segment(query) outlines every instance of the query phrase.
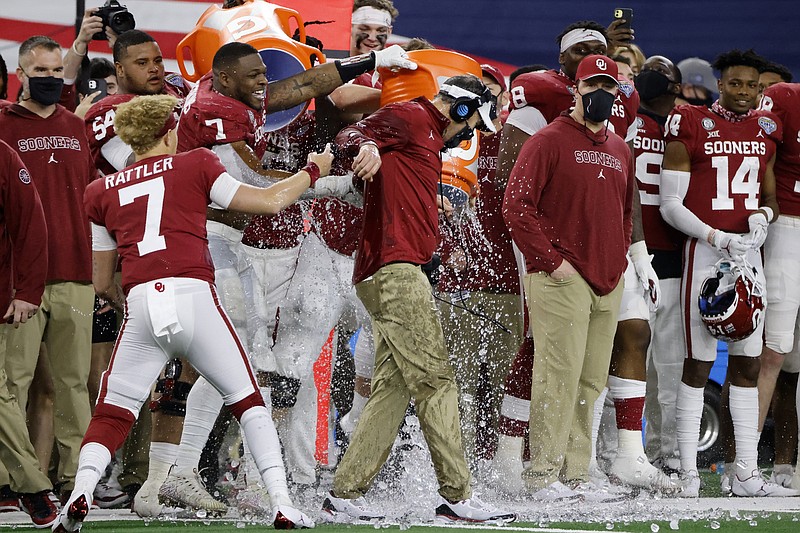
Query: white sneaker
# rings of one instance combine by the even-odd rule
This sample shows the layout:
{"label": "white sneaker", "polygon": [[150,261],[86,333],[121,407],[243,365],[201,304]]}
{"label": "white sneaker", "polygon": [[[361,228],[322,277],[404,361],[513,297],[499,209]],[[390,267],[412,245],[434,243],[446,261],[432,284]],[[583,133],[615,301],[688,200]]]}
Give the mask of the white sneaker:
{"label": "white sneaker", "polygon": [[740,479],[738,474],[733,476],[732,487],[732,491],[735,496],[752,497],[789,497],[800,496],[800,490],[784,487],[763,479],[763,478],[758,470],[753,470],[752,475],[744,480]]}
{"label": "white sneaker", "polygon": [[720,479],[720,487],[722,494],[727,496],[731,495],[732,491],[732,487],[731,478],[730,472],[726,470],[721,474]]}
{"label": "white sneaker", "polygon": [[791,488],[792,480],[794,473],[794,469],[792,465],[788,464],[775,464],[769,481],[787,488]]}
{"label": "white sneaker", "polygon": [[697,472],[693,472],[686,474],[684,474],[680,481],[681,487],[677,495],[678,497],[687,498],[699,498],[699,494],[701,486],[701,481]]}
{"label": "white sneaker", "polygon": [[372,510],[368,506],[363,498],[348,499],[335,497],[330,491],[322,504],[322,510],[334,516],[339,515],[344,515],[352,519],[366,521],[384,519],[385,515]]}
{"label": "white sneaker", "polygon": [[529,495],[531,499],[546,502],[552,502],[565,500],[580,499],[580,494],[565,485],[559,481],[557,481],[547,486],[534,492]]}
{"label": "white sneaker", "polygon": [[170,474],[158,490],[159,500],[165,504],[197,510],[204,510],[208,513],[223,515],[227,510],[227,506],[214,498],[207,492],[196,470],[188,475],[182,473]]}
{"label": "white sneaker", "polygon": [[111,509],[125,506],[130,501],[130,497],[128,493],[114,486],[109,482],[99,482],[95,488],[93,497],[95,505],[102,509]]}
{"label": "white sneaker", "polygon": [[271,521],[275,529],[294,529],[315,528],[315,522],[309,516],[289,505],[275,505],[271,512]]}
{"label": "white sneaker", "polygon": [[673,494],[680,490],[679,484],[650,463],[644,455],[640,455],[637,457],[625,457],[617,456],[611,466],[610,473],[610,477],[617,480],[623,484],[644,488],[648,490],[665,494]]}
{"label": "white sneaker", "polygon": [[526,489],[522,480],[522,473],[524,469],[522,459],[522,452],[524,441],[523,437],[514,437],[500,434],[498,438],[498,448],[492,461],[491,468],[490,479],[495,488],[500,492],[507,495],[516,495],[521,493]]}
{"label": "white sneaker", "polygon": [[80,531],[84,520],[88,514],[91,503],[91,497],[87,494],[79,494],[73,499],[71,498],[63,507],[59,513],[58,517],[52,525],[52,531],[55,533],[70,533]]}
{"label": "white sneaker", "polygon": [[585,501],[595,503],[609,503],[622,501],[629,498],[627,494],[617,492],[605,487],[600,486],[591,481],[586,481],[580,483],[572,489]]}
{"label": "white sneaker", "polygon": [[152,518],[157,517],[162,514],[164,510],[164,506],[160,503],[158,495],[159,489],[163,480],[156,480],[148,478],[136,494],[133,501],[132,510],[139,516],[143,518]]}
{"label": "white sneaker", "polygon": [[440,496],[439,501],[435,511],[436,517],[453,521],[478,522],[497,521],[505,523],[509,523],[515,521],[518,517],[515,513],[499,510],[479,500],[476,496],[453,503]]}

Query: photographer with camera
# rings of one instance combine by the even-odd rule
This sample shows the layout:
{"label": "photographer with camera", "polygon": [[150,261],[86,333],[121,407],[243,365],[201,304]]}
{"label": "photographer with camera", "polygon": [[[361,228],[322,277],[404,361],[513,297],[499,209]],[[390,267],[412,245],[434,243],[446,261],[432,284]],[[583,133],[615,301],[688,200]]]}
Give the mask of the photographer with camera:
{"label": "photographer with camera", "polygon": [[[132,14],[116,0],[108,0],[103,6],[90,8],[85,11],[79,33],[68,50],[64,57],[64,89],[60,103],[71,110],[76,111],[75,87],[76,81],[79,77],[81,69],[89,70],[89,60],[85,59],[88,53],[89,43],[93,40],[107,40],[111,50],[118,35],[124,32],[135,28],[135,21]],[[93,100],[99,95],[90,95]]]}

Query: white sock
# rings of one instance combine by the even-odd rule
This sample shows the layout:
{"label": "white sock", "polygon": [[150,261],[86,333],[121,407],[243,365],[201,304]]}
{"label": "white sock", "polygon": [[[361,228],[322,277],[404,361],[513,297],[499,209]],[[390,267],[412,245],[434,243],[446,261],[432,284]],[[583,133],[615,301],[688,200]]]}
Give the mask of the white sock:
{"label": "white sock", "polygon": [[354,392],[353,403],[350,411],[340,420],[340,424],[345,432],[349,434],[353,432],[357,424],[359,418],[369,398],[362,396],[357,392]]}
{"label": "white sock", "polygon": [[591,430],[591,457],[590,462],[596,462],[596,452],[598,435],[606,396],[609,392],[609,388],[603,388],[593,407],[593,414]]}
{"label": "white sock", "polygon": [[703,406],[704,388],[696,388],[680,382],[676,404],[677,416],[677,425],[676,430],[682,470],[688,474],[697,475],[697,449]]}
{"label": "white sock", "polygon": [[165,480],[171,468],[175,462],[179,447],[178,445],[165,442],[151,442],[150,446],[149,459],[148,479],[156,481],[161,480]]}
{"label": "white sock", "polygon": [[198,468],[201,454],[223,405],[223,399],[217,390],[204,378],[200,377],[192,387],[186,402],[186,414],[179,447],[174,462],[176,466],[176,472],[191,472]]}
{"label": "white sock", "polygon": [[242,415],[239,422],[263,482],[269,493],[271,500],[276,504],[291,503],[288,493],[285,468],[283,463],[278,435],[274,424],[265,407],[257,406],[246,410]]}
{"label": "white sock", "polygon": [[73,501],[82,494],[88,495],[88,504],[92,502],[92,495],[96,486],[111,460],[111,455],[108,449],[103,445],[96,442],[89,442],[80,448],[78,468],[75,479],[75,484],[70,501]]}
{"label": "white sock", "polygon": [[736,475],[743,480],[749,478],[757,468],[758,442],[759,438],[758,429],[758,387],[743,387],[730,385],[730,412],[733,423],[736,452]]}

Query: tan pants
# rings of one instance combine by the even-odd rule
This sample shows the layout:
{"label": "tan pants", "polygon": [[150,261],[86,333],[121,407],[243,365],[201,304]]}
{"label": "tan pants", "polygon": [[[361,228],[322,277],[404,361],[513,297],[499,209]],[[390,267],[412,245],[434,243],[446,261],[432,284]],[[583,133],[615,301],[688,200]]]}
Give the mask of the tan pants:
{"label": "tan pants", "polygon": [[[502,401],[504,381],[521,342],[523,325],[521,298],[520,294],[500,294],[480,291],[471,293],[462,302],[451,295],[445,297],[456,305],[440,304],[443,330],[459,388],[459,401],[462,426],[462,441],[468,464],[474,467],[476,459],[476,433],[478,421],[478,409],[481,403],[487,404],[490,412],[488,434],[495,434],[500,405]],[[477,397],[482,364],[486,365],[491,393],[489,398],[481,399]],[[458,306],[482,313],[496,320],[511,331],[507,333],[491,321],[471,314]]]}
{"label": "tan pants", "polygon": [[353,434],[350,445],[336,472],[333,492],[337,497],[356,498],[364,494],[388,456],[412,396],[415,400],[422,431],[429,447],[441,495],[448,500],[461,500],[471,497],[470,476],[462,450],[458,409],[458,395],[452,367],[448,360],[441,327],[428,280],[419,267],[404,262],[381,267],[373,276],[355,286],[357,293],[371,316],[375,340],[375,368],[372,380],[372,392]]}
{"label": "tan pants", "polygon": [[623,281],[608,295],[598,297],[578,274],[560,283],[542,272],[525,275],[524,283],[535,348],[530,414],[530,439],[531,465],[522,473],[529,490],[538,490],[558,480],[565,482],[578,482],[587,480],[591,449],[591,426],[594,403],[606,383],[623,287]]}
{"label": "tan pants", "polygon": [[39,463],[30,440],[25,418],[16,400],[9,392],[5,368],[6,356],[6,337],[13,326],[0,324],[0,462],[4,468],[0,468],[0,486],[10,485],[13,491],[23,493],[32,493],[53,488],[50,481],[40,470]]}
{"label": "tan pants", "polygon": [[6,343],[7,357],[5,367],[8,376],[10,393],[15,396],[23,413],[26,409],[29,390],[36,366],[41,341],[46,344],[50,361],[55,391],[54,431],[60,459],[57,478],[65,490],[71,490],[77,468],[79,449],[91,416],[87,384],[91,358],[91,338],[94,291],[90,284],[71,282],[57,282],[46,285],[39,312],[25,324],[8,332]]}

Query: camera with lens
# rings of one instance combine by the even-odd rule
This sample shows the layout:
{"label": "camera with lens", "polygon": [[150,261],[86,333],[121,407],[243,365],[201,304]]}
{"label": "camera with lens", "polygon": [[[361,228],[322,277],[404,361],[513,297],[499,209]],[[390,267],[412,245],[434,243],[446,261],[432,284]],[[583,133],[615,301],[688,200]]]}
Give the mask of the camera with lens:
{"label": "camera with lens", "polygon": [[105,4],[96,11],[95,15],[101,17],[104,26],[102,31],[96,33],[93,37],[94,40],[108,40],[105,31],[106,27],[110,28],[118,35],[124,32],[135,28],[135,21],[134,17],[125,6],[120,4],[118,0],[107,0]]}

